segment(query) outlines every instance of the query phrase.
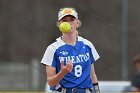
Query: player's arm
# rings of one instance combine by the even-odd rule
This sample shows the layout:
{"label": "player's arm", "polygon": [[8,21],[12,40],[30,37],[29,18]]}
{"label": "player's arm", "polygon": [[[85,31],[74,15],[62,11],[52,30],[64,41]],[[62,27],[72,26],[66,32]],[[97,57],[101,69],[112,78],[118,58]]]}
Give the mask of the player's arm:
{"label": "player's arm", "polygon": [[60,72],[56,74],[56,69],[54,67],[50,66],[47,66],[46,64],[46,66],[47,80],[49,85],[52,86],[58,85],[58,84],[60,81],[64,76],[66,74],[72,71],[73,67],[72,61],[68,61],[67,65],[65,66],[64,67],[64,63],[62,60],[61,64],[61,68]]}
{"label": "player's arm", "polygon": [[91,75],[92,83],[98,83],[97,77],[95,72],[94,65],[95,64],[91,64]]}
{"label": "player's arm", "polygon": [[[94,69],[94,64],[91,64],[91,79],[92,79],[92,85],[93,85],[93,88],[92,89],[94,90],[91,92],[91,93],[94,93],[95,92],[95,93],[100,93],[99,85],[98,84],[97,76],[96,76],[95,69]],[[94,91],[94,92],[93,91]]]}

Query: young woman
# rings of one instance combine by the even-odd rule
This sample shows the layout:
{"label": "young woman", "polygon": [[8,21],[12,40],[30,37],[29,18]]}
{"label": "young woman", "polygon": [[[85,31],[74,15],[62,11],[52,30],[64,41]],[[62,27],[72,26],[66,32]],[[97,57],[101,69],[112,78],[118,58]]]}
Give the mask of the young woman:
{"label": "young woman", "polygon": [[59,26],[62,22],[67,22],[71,25],[71,29],[70,31],[66,33],[62,33],[62,34],[63,35],[55,40],[57,41],[48,46],[42,59],[41,63],[45,64],[46,65],[47,81],[52,91],[52,93],[97,93],[98,90],[99,92],[98,81],[95,73],[94,66],[95,61],[99,58],[99,56],[95,48],[91,42],[86,39],[83,38],[79,36],[78,37],[78,33],[77,28],[80,27],[81,23],[78,18],[78,14],[74,8],[61,8],[58,14],[58,21],[57,25]]}

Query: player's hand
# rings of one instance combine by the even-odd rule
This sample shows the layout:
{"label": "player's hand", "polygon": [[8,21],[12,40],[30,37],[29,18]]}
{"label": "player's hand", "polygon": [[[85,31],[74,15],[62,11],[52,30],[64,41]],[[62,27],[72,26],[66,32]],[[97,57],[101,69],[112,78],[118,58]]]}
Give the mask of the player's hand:
{"label": "player's hand", "polygon": [[100,93],[100,91],[98,83],[94,83],[91,89],[90,90],[91,93]]}
{"label": "player's hand", "polygon": [[69,60],[66,65],[65,67],[64,62],[65,61],[61,61],[61,69],[62,73],[66,74],[72,71],[73,67],[73,64],[71,60]]}

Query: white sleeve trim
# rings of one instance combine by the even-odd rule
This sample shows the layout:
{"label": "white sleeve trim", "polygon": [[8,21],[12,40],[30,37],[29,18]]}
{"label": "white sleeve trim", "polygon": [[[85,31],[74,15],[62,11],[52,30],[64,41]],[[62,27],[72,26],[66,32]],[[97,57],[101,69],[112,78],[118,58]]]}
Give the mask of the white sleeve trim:
{"label": "white sleeve trim", "polygon": [[84,43],[90,47],[91,49],[92,54],[95,61],[100,58],[100,57],[95,48],[93,44],[89,41],[85,39],[84,38]]}
{"label": "white sleeve trim", "polygon": [[95,61],[100,58],[100,57],[95,48],[92,43],[91,47],[92,53]]}
{"label": "white sleeve trim", "polygon": [[41,63],[45,64],[46,65],[52,66],[53,58],[54,58],[54,54],[56,50],[56,49],[53,45],[49,45],[51,46],[47,46],[49,47],[47,48],[41,61]]}

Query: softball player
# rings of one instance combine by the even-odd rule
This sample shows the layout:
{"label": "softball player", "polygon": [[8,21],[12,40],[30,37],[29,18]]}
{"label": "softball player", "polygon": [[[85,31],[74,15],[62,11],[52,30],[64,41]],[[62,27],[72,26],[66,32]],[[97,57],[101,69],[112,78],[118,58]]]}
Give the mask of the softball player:
{"label": "softball player", "polygon": [[65,22],[69,22],[71,26],[71,28],[70,32],[66,33],[62,33],[62,36],[58,38],[57,38],[55,42],[48,46],[45,52],[41,62],[42,63],[46,65],[47,81],[50,87],[51,93],[97,93],[98,90],[99,92],[98,82],[94,69],[94,64],[99,57],[99,56],[95,48],[91,42],[86,39],[85,39],[82,37],[78,36],[77,28],[80,27],[81,24],[78,18],[78,15],[75,9],[73,8],[61,8],[58,14],[58,21],[57,25],[59,26],[60,23]]}

